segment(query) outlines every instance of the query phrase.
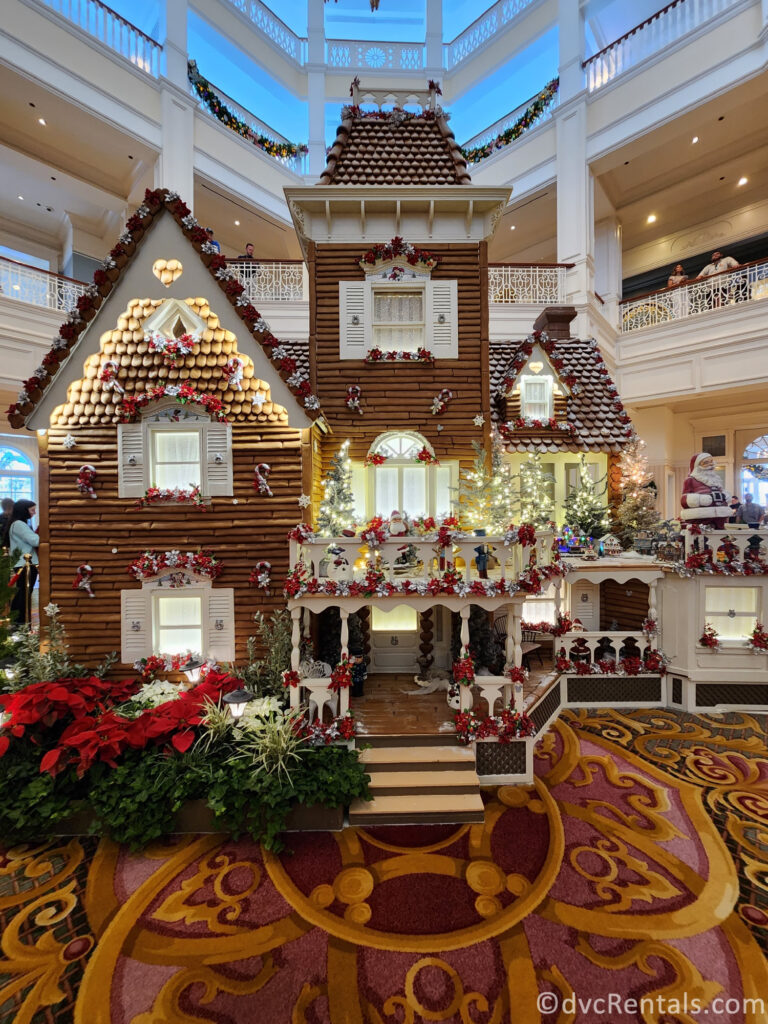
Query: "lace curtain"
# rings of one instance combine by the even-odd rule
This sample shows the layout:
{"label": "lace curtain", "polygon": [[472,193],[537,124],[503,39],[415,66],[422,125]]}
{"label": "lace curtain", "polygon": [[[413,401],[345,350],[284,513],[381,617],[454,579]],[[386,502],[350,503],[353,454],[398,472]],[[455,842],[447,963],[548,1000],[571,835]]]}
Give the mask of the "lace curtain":
{"label": "lace curtain", "polygon": [[154,455],[153,478],[154,485],[163,489],[188,489],[192,486],[201,486],[200,434],[196,431],[174,431],[156,430],[153,436],[153,447]]}

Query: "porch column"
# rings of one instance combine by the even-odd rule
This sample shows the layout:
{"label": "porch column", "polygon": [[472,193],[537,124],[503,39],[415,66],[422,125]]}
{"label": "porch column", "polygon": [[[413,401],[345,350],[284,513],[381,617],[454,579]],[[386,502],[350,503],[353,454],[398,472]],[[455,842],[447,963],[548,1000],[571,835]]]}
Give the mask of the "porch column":
{"label": "porch column", "polygon": [[522,632],[521,624],[522,620],[522,609],[520,605],[514,605],[512,608],[512,629],[514,649],[514,660],[513,664],[518,667],[522,666],[522,640],[521,636]]}
{"label": "porch column", "polygon": [[[470,637],[469,632],[469,626],[470,606],[466,605],[461,608],[459,613],[461,622],[460,635],[461,645],[462,649],[460,653],[462,654],[468,649]],[[460,708],[470,708],[473,706],[473,701],[471,689],[464,685],[460,685]]]}
{"label": "porch column", "polygon": [[[291,610],[291,641],[292,645],[291,656],[291,669],[298,672],[300,663],[301,623],[302,608],[296,607]],[[289,687],[290,707],[293,709],[300,707],[301,695],[301,685]]]}
{"label": "porch column", "polygon": [[[658,623],[657,596],[657,580],[652,580],[649,585],[649,604],[648,617]],[[649,645],[652,650],[658,647],[659,638],[658,634],[649,638]]]}
{"label": "porch column", "polygon": [[340,637],[341,645],[341,657],[342,659],[349,654],[348,645],[349,634],[348,623],[349,611],[341,607],[340,611],[341,627]]}
{"label": "porch column", "polygon": [[515,665],[515,647],[514,624],[514,605],[510,604],[506,608],[507,628],[507,632],[505,644],[505,669]]}

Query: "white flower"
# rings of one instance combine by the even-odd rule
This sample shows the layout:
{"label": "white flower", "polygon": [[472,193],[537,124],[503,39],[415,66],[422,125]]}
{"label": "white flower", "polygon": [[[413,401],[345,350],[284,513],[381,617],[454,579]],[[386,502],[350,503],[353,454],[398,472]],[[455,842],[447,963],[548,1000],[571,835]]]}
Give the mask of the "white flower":
{"label": "white flower", "polygon": [[165,388],[165,393],[169,396],[174,397],[178,395],[180,391],[180,385],[167,385]]}
{"label": "white flower", "polygon": [[60,613],[60,607],[56,604],[52,602],[45,606],[44,611],[47,617],[53,618]]}

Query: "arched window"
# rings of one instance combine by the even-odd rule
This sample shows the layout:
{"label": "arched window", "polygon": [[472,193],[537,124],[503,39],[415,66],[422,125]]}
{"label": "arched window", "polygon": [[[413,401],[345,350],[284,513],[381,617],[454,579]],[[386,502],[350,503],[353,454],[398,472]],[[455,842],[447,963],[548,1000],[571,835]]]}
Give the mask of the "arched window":
{"label": "arched window", "polygon": [[742,457],[746,460],[760,459],[768,461],[768,435],[762,435],[751,442],[746,447]]}
{"label": "arched window", "polygon": [[768,503],[768,435],[761,435],[749,443],[744,449],[740,477],[741,496],[751,494],[753,502],[765,507]]}
{"label": "arched window", "polygon": [[[437,465],[419,458],[419,453],[427,453],[430,459],[434,459],[434,451],[423,436],[415,432],[389,432],[379,436],[369,450],[369,464],[365,471],[364,490],[367,516],[379,515],[388,518],[394,510],[405,513],[411,518],[423,516],[444,516],[450,513],[452,502],[452,489],[457,486],[458,464],[453,462]],[[372,456],[381,456],[385,460],[379,464],[370,464]]]}
{"label": "arched window", "polygon": [[34,464],[30,458],[18,449],[0,441],[0,498],[10,498],[15,501],[21,499],[35,500],[36,485]]}

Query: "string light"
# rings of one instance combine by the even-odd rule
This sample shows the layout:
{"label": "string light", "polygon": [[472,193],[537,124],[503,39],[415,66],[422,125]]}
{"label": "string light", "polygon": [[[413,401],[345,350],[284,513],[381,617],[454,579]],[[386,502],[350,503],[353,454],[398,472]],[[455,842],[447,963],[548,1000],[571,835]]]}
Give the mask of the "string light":
{"label": "string light", "polygon": [[352,471],[349,450],[350,442],[348,438],[341,446],[338,453],[331,458],[329,471],[323,481],[324,496],[319,508],[317,520],[317,530],[320,535],[333,537],[339,536],[343,530],[351,529],[355,526],[354,507],[354,497],[352,487]]}

